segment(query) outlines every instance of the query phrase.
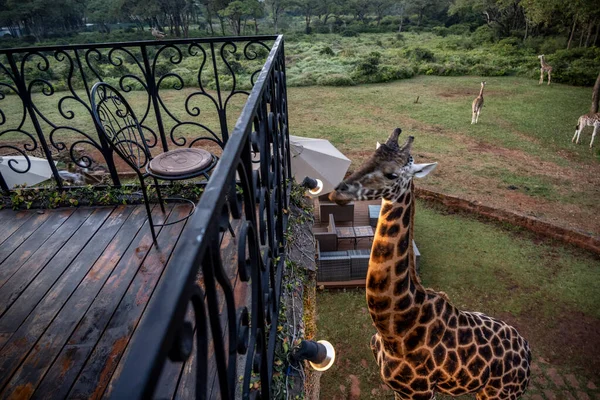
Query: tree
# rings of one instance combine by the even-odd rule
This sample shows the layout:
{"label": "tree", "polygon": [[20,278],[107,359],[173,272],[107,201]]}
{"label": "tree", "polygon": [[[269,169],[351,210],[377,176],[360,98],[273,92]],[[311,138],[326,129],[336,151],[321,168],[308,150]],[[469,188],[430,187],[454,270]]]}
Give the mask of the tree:
{"label": "tree", "polygon": [[382,18],[390,9],[393,3],[393,0],[372,0],[371,3],[371,8],[374,13],[375,13],[377,26],[379,26]]}
{"label": "tree", "polygon": [[294,0],[294,4],[304,17],[305,21],[305,33],[309,34],[311,30],[310,25],[312,16],[316,14],[316,11],[319,5],[319,0]]}
{"label": "tree", "polygon": [[278,23],[285,10],[289,8],[293,4],[292,0],[265,0],[264,2],[267,9],[271,16],[272,21],[274,26],[274,33],[278,33]]}
{"label": "tree", "polygon": [[509,36],[512,31],[521,29],[525,27],[525,15],[519,0],[457,0],[449,7],[449,15],[464,15],[468,13],[474,13],[482,15],[486,23],[495,30],[502,36]]}

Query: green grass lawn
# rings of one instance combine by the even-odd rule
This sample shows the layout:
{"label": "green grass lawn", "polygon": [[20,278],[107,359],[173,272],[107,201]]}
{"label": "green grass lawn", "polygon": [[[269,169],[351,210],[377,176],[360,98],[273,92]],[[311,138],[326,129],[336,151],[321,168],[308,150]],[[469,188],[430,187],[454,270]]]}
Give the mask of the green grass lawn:
{"label": "green grass lawn", "polygon": [[[549,222],[600,235],[600,214],[597,200],[600,186],[600,142],[593,150],[589,150],[590,128],[583,133],[583,145],[573,145],[571,140],[578,117],[589,109],[591,89],[558,84],[539,86],[535,80],[517,77],[486,78],[485,104],[478,125],[471,125],[471,103],[479,91],[479,77],[451,77],[421,76],[391,83],[341,87],[290,87],[288,91],[289,103],[290,132],[295,135],[328,139],[353,161],[352,170],[370,155],[377,141],[383,141],[395,126],[403,127],[405,135],[415,135],[414,152],[417,162],[439,161],[439,169],[422,183],[424,187],[537,217]],[[200,117],[187,116],[183,100],[192,93],[192,89],[161,91],[161,98],[172,113],[181,120],[200,122],[218,132],[219,123],[213,103],[203,96],[195,96],[188,106],[201,109]],[[63,110],[76,113],[73,119],[65,119],[58,111],[58,95],[34,94],[34,99],[41,113],[55,124],[75,127],[95,138],[96,134],[84,107],[71,100],[63,102]],[[0,103],[7,120],[4,127],[15,127],[19,122],[23,112],[16,96],[6,96]],[[244,95],[235,95],[228,105],[228,125],[232,128],[246,99]],[[147,105],[147,98],[142,91],[125,94],[138,115],[143,115]],[[198,136],[203,130],[184,124],[173,132],[174,138]],[[73,141],[82,137],[68,129],[58,129],[53,136],[55,141]],[[26,136],[16,133],[6,133],[1,141],[24,140]],[[171,134],[174,121],[163,112],[167,135]],[[48,137],[51,130],[46,122],[40,121]],[[151,112],[147,124],[157,130]],[[23,129],[31,131],[31,124],[28,118]]]}
{"label": "green grass lawn", "polygon": [[[485,223],[464,215],[452,214],[418,203],[415,225],[415,239],[421,252],[421,273],[424,286],[447,292],[454,305],[466,310],[480,311],[505,320],[514,325],[530,342],[535,360],[546,359],[559,370],[597,379],[600,368],[598,353],[599,338],[594,334],[600,326],[600,263],[598,258],[582,251],[550,242],[542,242],[527,233]],[[390,399],[392,393],[382,388],[378,372],[368,342],[375,331],[366,307],[364,289],[342,291],[322,291],[317,294],[318,337],[332,341],[338,354],[335,365],[321,377],[321,399],[344,398],[340,385],[348,392],[351,386],[350,374],[358,377],[362,399]],[[580,330],[573,328],[584,321],[588,328]]]}
{"label": "green grass lawn", "polygon": [[535,80],[516,77],[486,78],[485,103],[478,125],[471,125],[471,103],[478,93],[480,77],[445,77],[421,76],[416,78],[392,83],[339,88],[315,86],[289,89],[290,133],[302,136],[327,138],[352,160],[351,170],[361,164],[371,153],[377,141],[384,141],[395,126],[403,127],[404,135],[414,135],[413,155],[418,162],[439,161],[438,170],[420,184],[427,188],[479,201],[497,207],[535,216],[546,221],[600,235],[600,208],[596,200],[600,186],[600,144],[590,151],[588,147],[592,130],[585,130],[583,146],[570,143],[578,117],[589,110],[592,89],[557,84],[539,86]]}

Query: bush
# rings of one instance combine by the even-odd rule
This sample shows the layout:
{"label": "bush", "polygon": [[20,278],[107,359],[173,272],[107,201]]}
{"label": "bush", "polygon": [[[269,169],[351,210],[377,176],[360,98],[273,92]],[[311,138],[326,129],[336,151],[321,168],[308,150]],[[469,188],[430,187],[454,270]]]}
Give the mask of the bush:
{"label": "bush", "polygon": [[317,79],[317,84],[323,86],[354,86],[355,84],[351,77],[344,74],[334,74],[330,75],[322,76]]}
{"label": "bush", "polygon": [[406,50],[405,54],[407,57],[419,62],[422,61],[435,61],[435,56],[434,54],[431,50],[419,47],[414,48]]}
{"label": "bush", "polygon": [[484,25],[477,28],[471,35],[472,40],[477,44],[491,43],[495,41],[496,36],[494,31],[487,25]]}
{"label": "bush", "polygon": [[359,34],[357,30],[351,28],[347,28],[341,32],[341,35],[344,37],[357,37]]}
{"label": "bush", "polygon": [[453,25],[448,28],[448,32],[449,34],[460,35],[468,35],[470,32],[470,25],[465,23],[460,23],[462,24],[457,24]]}
{"label": "bush", "polygon": [[449,33],[449,29],[443,26],[437,26],[433,28],[432,27],[432,32],[437,35],[443,37],[447,36]]}
{"label": "bush", "polygon": [[365,75],[369,75],[374,74],[378,72],[381,55],[379,52],[371,52],[366,58],[358,63],[356,67],[356,71],[360,74]]}
{"label": "bush", "polygon": [[326,46],[320,50],[318,54],[330,56],[335,56],[335,54],[333,50],[332,50],[330,46]]}

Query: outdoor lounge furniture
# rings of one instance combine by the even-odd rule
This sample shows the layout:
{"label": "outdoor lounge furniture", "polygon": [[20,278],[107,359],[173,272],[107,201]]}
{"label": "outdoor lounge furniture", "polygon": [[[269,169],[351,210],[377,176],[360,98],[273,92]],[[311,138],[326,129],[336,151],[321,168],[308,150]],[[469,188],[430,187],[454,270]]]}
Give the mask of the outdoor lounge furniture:
{"label": "outdoor lounge furniture", "polygon": [[315,238],[318,242],[320,250],[323,251],[333,251],[337,250],[338,246],[338,235],[335,224],[335,220],[332,215],[328,217],[329,222],[328,226],[326,230],[322,232],[317,231],[313,231]]}
{"label": "outdoor lounge furniture", "polygon": [[354,220],[354,202],[351,202],[345,205],[341,206],[334,202],[329,201],[327,195],[323,195],[319,197],[319,207],[321,219],[322,223],[328,222],[329,215],[333,215],[338,223],[341,222],[349,222],[353,224]]}
{"label": "outdoor lounge furniture", "polygon": [[[109,146],[135,171],[139,179],[153,239],[156,244],[156,237],[155,226],[163,226],[175,224],[190,217],[195,210],[195,203],[189,200],[181,198],[163,200],[171,200],[186,201],[192,205],[192,209],[188,215],[175,221],[161,224],[153,223],[145,179],[150,176],[154,183],[161,209],[164,215],[165,211],[158,180],[165,180],[169,181],[190,179],[200,176],[209,177],[208,173],[213,169],[217,162],[216,156],[203,149],[195,148],[179,148],[164,152],[153,158],[142,128],[129,104],[117,90],[105,82],[98,82],[93,87],[91,93],[92,114],[101,132]],[[146,172],[141,172],[144,167]]]}
{"label": "outdoor lounge furniture", "polygon": [[370,250],[351,250],[347,251],[318,252],[317,282],[333,282],[357,280],[366,279],[366,275],[370,256]]}

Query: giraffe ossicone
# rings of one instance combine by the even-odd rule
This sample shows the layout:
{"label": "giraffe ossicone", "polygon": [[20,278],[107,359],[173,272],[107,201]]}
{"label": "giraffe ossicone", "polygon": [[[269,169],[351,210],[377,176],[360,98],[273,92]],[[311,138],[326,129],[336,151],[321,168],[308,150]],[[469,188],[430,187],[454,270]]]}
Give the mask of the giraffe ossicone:
{"label": "giraffe ossicone", "polygon": [[445,293],[424,288],[416,272],[412,245],[415,205],[412,181],[414,177],[423,177],[435,169],[437,163],[415,164],[410,153],[414,138],[410,136],[401,147],[397,142],[401,131],[398,127],[364,165],[337,186],[329,198],[341,205],[353,200],[366,200],[383,199],[372,248],[367,275],[366,296],[368,308],[377,332],[371,339],[371,345],[383,381],[394,390],[396,399],[433,399],[437,391],[455,396],[474,392],[478,400],[515,400],[525,392],[530,378],[531,353],[527,342],[515,329],[504,322],[480,313],[462,311],[452,305]]}

